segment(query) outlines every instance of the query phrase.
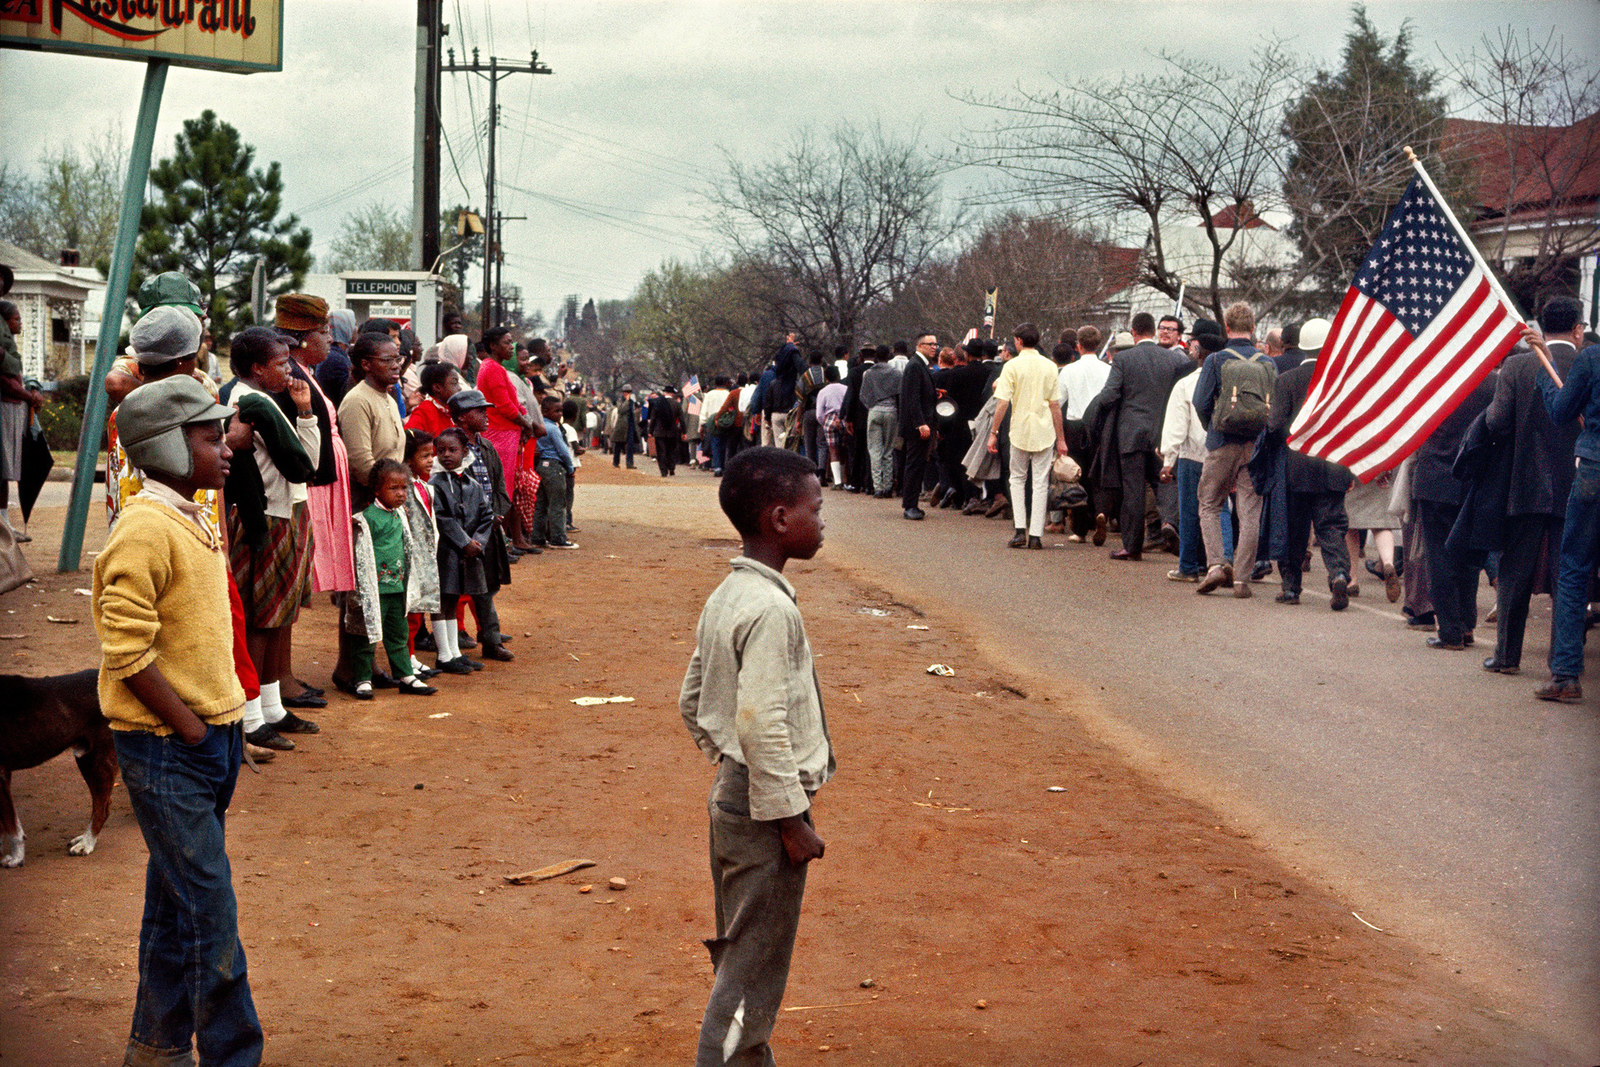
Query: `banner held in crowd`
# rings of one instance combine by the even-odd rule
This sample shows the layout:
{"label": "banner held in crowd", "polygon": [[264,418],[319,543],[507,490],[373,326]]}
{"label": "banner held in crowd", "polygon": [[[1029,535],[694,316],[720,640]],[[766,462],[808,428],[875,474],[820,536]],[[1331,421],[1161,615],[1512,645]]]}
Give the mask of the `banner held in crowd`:
{"label": "banner held in crowd", "polygon": [[1287,444],[1300,453],[1345,465],[1364,483],[1403,461],[1511,349],[1525,329],[1520,315],[1438,192],[1410,148],[1405,149],[1418,174],[1407,187],[1349,288],[1323,348],[1304,408],[1291,428]]}

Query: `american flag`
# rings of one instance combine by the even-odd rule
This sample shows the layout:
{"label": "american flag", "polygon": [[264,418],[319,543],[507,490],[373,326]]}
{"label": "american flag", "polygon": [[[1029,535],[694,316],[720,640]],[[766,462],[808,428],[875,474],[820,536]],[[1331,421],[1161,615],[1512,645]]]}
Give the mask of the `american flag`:
{"label": "american flag", "polygon": [[1362,483],[1401,463],[1503,358],[1524,330],[1521,319],[1460,232],[1457,224],[1420,174],[1409,185],[1351,284],[1321,352],[1305,403],[1291,428],[1287,444],[1300,453],[1347,466]]}

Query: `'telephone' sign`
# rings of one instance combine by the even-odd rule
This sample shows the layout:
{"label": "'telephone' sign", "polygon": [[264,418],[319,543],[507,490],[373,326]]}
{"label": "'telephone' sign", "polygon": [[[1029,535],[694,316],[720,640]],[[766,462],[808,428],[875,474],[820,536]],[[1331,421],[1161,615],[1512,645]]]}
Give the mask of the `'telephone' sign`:
{"label": "'telephone' sign", "polygon": [[377,279],[353,279],[346,279],[346,296],[415,296],[417,292],[417,284],[415,280]]}
{"label": "'telephone' sign", "polygon": [[239,73],[282,70],[282,0],[0,0],[0,46],[143,60],[162,59],[180,65]]}

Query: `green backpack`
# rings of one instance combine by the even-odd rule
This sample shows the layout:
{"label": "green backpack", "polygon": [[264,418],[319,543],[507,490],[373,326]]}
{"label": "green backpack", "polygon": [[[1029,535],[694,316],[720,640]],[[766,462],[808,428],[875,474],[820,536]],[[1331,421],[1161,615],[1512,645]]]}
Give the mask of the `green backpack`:
{"label": "green backpack", "polygon": [[1257,352],[1222,361],[1219,367],[1220,389],[1211,426],[1213,430],[1232,436],[1253,437],[1265,430],[1269,420],[1272,395],[1277,375],[1276,365],[1267,357]]}

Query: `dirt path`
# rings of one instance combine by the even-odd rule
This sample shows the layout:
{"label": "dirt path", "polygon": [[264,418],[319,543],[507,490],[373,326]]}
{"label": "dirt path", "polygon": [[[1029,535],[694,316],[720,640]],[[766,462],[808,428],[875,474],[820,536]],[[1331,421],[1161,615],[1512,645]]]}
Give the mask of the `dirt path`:
{"label": "dirt path", "polygon": [[[467,679],[444,678],[438,698],[334,702],[317,716],[324,731],[242,781],[229,816],[230,846],[253,985],[273,1064],[368,1063],[687,1064],[712,973],[701,940],[712,930],[703,802],[711,771],[687,739],[675,701],[700,605],[734,550],[699,473],[671,482],[593,464],[578,495],[582,550],[524,560],[500,603],[518,660]],[[1564,1062],[1434,973],[1407,943],[1373,930],[1208,812],[1135,773],[1076,724],[1065,698],[983,669],[939,679],[923,672],[934,661],[983,662],[960,620],[926,615],[828,564],[826,546],[816,562],[791,566],[816,653],[841,771],[815,807],[828,856],[814,868],[776,1051],[781,1063],[990,1064],[1459,1064]],[[26,867],[0,873],[0,1064],[118,1063],[133,995],[145,849],[120,788],[98,852],[85,860],[65,855],[87,812],[87,796],[68,757],[13,779],[30,851]],[[46,577],[1,599],[0,655],[0,670],[43,675],[94,665],[85,576],[51,574],[58,515],[38,517],[30,556]],[[326,682],[333,615],[321,598],[296,631],[300,675]],[[597,867],[535,886],[508,886],[503,876],[576,856]],[[633,695],[636,703],[577,707],[574,696]],[[671,529],[614,522],[614,518],[670,513]]]}

